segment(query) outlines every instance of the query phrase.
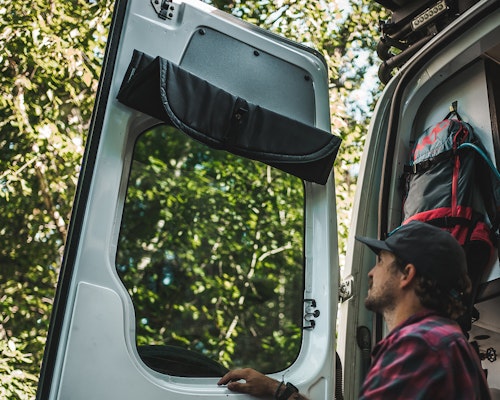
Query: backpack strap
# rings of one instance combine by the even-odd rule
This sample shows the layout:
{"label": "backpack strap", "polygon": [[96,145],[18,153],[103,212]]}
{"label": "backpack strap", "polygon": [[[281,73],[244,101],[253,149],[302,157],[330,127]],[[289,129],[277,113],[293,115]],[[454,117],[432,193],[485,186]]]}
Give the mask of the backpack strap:
{"label": "backpack strap", "polygon": [[415,174],[423,172],[427,170],[432,167],[432,166],[445,160],[450,159],[452,155],[452,151],[445,151],[432,158],[426,160],[419,163],[413,164],[405,164],[403,168],[404,168],[404,173],[409,174]]}
{"label": "backpack strap", "polygon": [[445,116],[444,120],[449,119],[454,115],[460,121],[462,121],[462,119],[458,112],[458,101],[453,101],[450,107],[450,109],[449,113]]}
{"label": "backpack strap", "polygon": [[441,228],[449,228],[457,225],[468,226],[473,227],[478,221],[472,221],[469,219],[462,217],[456,217],[447,216],[424,221],[434,226]]}
{"label": "backpack strap", "polygon": [[447,216],[439,218],[432,219],[425,222],[437,227],[442,228],[451,228],[458,225],[468,228],[467,235],[464,243],[469,243],[471,239],[472,234],[476,226],[479,222],[484,221],[484,217],[481,214],[474,212],[472,218],[472,219],[461,217],[455,217]]}

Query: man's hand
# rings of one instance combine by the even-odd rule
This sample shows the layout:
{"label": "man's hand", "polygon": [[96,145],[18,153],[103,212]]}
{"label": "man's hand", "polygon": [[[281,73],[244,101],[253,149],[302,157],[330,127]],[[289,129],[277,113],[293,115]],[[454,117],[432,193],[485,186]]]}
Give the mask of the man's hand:
{"label": "man's hand", "polygon": [[[247,368],[243,369],[237,369],[229,372],[218,381],[218,385],[223,385],[227,384],[227,388],[232,391],[249,394],[257,397],[274,396],[275,393],[279,385],[279,382],[251,368]],[[246,382],[238,382],[243,379]]]}

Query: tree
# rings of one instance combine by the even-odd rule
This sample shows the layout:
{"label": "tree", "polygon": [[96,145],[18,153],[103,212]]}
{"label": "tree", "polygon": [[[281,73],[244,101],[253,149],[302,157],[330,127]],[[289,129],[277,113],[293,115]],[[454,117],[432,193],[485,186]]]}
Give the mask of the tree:
{"label": "tree", "polygon": [[136,315],[137,345],[174,346],[197,352],[230,368],[252,364],[267,373],[285,368],[293,362],[299,351],[302,321],[303,233],[303,182],[297,178],[260,163],[207,147],[193,140],[174,128],[166,126],[153,129],[142,134],[136,142],[119,237],[117,256],[117,270],[133,301]]}
{"label": "tree", "polygon": [[367,128],[373,107],[381,88],[374,68],[376,54],[375,49],[379,38],[378,21],[387,19],[387,13],[377,4],[368,0],[334,1],[282,0],[273,2],[263,1],[255,1],[207,0],[216,6],[253,23],[316,49],[325,57],[329,68],[330,100],[332,132],[341,137],[343,141],[335,166],[340,255],[344,256],[357,173]]}
{"label": "tree", "polygon": [[[0,369],[1,395],[10,398],[29,398],[34,392],[48,326],[51,304],[54,294],[73,196],[99,75],[112,8],[112,0],[91,1],[35,0],[31,2],[2,2],[0,6],[0,69],[0,122],[0,244],[0,290],[1,298],[0,343],[7,343],[1,348]],[[328,60],[330,71],[332,130],[345,140],[336,165],[336,182],[339,199],[339,225],[342,244],[347,235],[348,212],[355,182],[352,166],[358,162],[369,111],[358,118],[354,112],[358,107],[349,95],[360,86],[368,66],[372,64],[372,51],[365,61],[356,62],[362,49],[374,49],[377,9],[366,0],[343,2],[284,0],[273,2],[257,0],[212,0],[216,7],[318,49]]]}
{"label": "tree", "polygon": [[0,82],[0,206],[2,210],[0,218],[0,287],[1,299],[0,342],[9,344],[1,348],[0,371],[1,398],[29,398],[34,392],[48,327],[50,313],[69,216],[83,150],[83,143],[90,119],[111,12],[111,1],[94,2],[76,1],[38,1],[28,2],[2,2],[0,9]]}

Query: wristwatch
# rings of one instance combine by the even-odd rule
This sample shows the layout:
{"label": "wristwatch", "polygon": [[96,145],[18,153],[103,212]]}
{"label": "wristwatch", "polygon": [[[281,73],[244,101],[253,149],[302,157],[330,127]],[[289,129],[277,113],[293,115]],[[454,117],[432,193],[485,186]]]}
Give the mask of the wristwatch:
{"label": "wristwatch", "polygon": [[277,395],[277,400],[288,400],[291,395],[295,393],[297,393],[300,391],[291,383],[289,381],[286,385],[285,389],[278,397]]}

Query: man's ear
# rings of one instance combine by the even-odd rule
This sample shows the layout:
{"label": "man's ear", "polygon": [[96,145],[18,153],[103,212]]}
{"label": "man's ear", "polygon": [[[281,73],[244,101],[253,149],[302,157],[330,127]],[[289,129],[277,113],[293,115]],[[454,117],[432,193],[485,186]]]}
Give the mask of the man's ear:
{"label": "man's ear", "polygon": [[417,272],[415,266],[412,264],[407,264],[402,272],[402,275],[400,279],[400,283],[402,288],[408,287],[410,285],[415,281],[415,277]]}

